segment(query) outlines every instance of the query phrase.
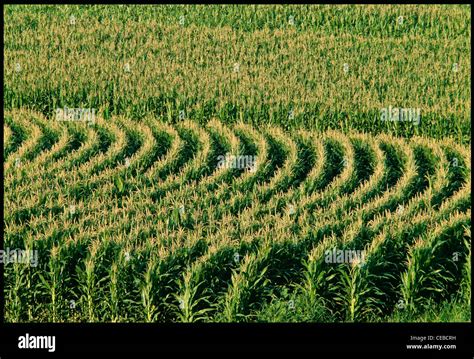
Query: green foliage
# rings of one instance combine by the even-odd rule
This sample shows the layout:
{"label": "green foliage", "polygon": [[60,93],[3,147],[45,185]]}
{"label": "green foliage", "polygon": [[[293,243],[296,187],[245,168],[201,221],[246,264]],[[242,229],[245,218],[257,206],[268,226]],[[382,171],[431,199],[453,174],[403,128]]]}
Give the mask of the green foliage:
{"label": "green foliage", "polygon": [[[4,118],[4,248],[39,250],[38,267],[16,262],[5,264],[5,318],[7,322],[269,322],[469,321],[471,297],[470,7],[441,5],[369,5],[363,6],[251,5],[81,6],[5,5]],[[381,121],[381,109],[388,107],[421,108],[421,122]],[[56,121],[56,110],[63,107],[96,109],[95,122]],[[367,254],[364,263],[327,263],[326,250],[364,250]],[[255,157],[256,168],[236,164],[218,167],[220,155]]]}

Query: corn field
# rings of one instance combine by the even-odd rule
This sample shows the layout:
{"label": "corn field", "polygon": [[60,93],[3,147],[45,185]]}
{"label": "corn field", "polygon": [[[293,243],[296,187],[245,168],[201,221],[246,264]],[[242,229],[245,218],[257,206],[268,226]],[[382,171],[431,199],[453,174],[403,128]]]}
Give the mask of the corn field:
{"label": "corn field", "polygon": [[5,320],[11,322],[374,322],[471,321],[471,199],[470,6],[427,5],[330,5],[63,6],[9,5],[4,7],[4,250],[22,249],[31,265],[12,260],[4,265]]}

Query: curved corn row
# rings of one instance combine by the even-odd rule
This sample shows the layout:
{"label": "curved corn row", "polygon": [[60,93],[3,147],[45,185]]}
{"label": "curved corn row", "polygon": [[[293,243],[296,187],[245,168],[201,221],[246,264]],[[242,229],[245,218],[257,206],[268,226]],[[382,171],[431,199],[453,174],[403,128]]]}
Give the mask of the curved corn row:
{"label": "curved corn row", "polygon": [[28,161],[30,157],[34,156],[35,149],[41,141],[41,137],[42,133],[41,129],[38,125],[29,123],[29,122],[22,113],[19,117],[18,121],[22,126],[26,133],[27,139],[21,143],[21,145],[17,148],[15,152],[11,153],[6,159],[4,166],[4,172],[6,176],[15,168],[20,169],[23,161]]}

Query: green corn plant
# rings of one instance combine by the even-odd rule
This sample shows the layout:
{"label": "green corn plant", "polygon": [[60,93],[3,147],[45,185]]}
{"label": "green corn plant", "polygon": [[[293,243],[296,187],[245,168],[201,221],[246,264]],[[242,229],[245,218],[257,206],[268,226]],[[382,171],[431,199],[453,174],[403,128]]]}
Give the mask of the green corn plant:
{"label": "green corn plant", "polygon": [[118,322],[120,319],[120,313],[119,298],[120,294],[119,289],[119,265],[115,262],[113,262],[110,268],[109,275],[110,280],[109,282],[110,298],[107,302],[110,312],[110,320],[113,322]]}
{"label": "green corn plant", "polygon": [[141,295],[144,312],[144,318],[146,322],[152,322],[156,321],[157,313],[157,308],[154,302],[153,293],[154,295],[154,284],[156,276],[156,262],[154,258],[150,258],[147,265],[146,271],[144,274],[142,283],[141,288]]}
{"label": "green corn plant", "polygon": [[298,290],[306,297],[310,307],[316,307],[319,303],[324,302],[324,297],[321,292],[323,289],[321,284],[325,282],[330,282],[335,277],[335,273],[330,274],[324,269],[319,260],[318,253],[317,251],[313,251],[308,258],[303,260],[303,266],[304,270],[303,275],[303,282],[297,285]]}
{"label": "green corn plant", "polygon": [[231,283],[224,299],[223,308],[223,320],[231,322],[248,320],[251,309],[257,304],[254,302],[256,294],[262,294],[262,290],[270,283],[265,277],[268,266],[262,266],[266,261],[269,251],[269,247],[265,247],[256,255],[249,255],[245,257],[239,271],[233,269]]}
{"label": "green corn plant", "polygon": [[465,237],[464,244],[467,250],[467,254],[464,266],[462,285],[463,295],[466,301],[470,306],[471,302],[471,294],[472,289],[471,272],[471,231],[470,227],[465,226]]}
{"label": "green corn plant", "polygon": [[336,270],[338,282],[335,284],[331,285],[330,291],[334,293],[334,300],[345,309],[342,317],[344,321],[355,322],[359,322],[364,320],[370,315],[378,310],[377,308],[383,304],[380,299],[376,299],[377,297],[370,295],[379,293],[373,293],[374,289],[369,286],[361,273],[364,269],[357,264],[339,266]]}
{"label": "green corn plant", "polygon": [[46,278],[38,271],[37,274],[42,283],[44,289],[49,295],[51,301],[49,305],[51,318],[52,322],[58,322],[61,308],[62,298],[62,291],[61,289],[64,282],[63,277],[64,269],[61,256],[61,247],[55,246],[50,251],[49,268]]}
{"label": "green corn plant", "polygon": [[78,265],[76,269],[78,284],[80,295],[80,302],[84,304],[86,319],[89,322],[93,322],[97,319],[95,310],[96,302],[97,280],[95,274],[95,261],[94,256],[91,252],[84,261],[84,267]]}
{"label": "green corn plant", "polygon": [[179,287],[178,294],[173,294],[178,304],[178,321],[187,323],[204,321],[208,318],[207,313],[213,311],[213,308],[206,307],[200,308],[201,304],[207,305],[209,304],[207,295],[198,296],[200,286],[203,285],[203,282],[194,283],[199,280],[199,275],[188,271],[183,274],[183,280],[179,282]]}
{"label": "green corn plant", "polygon": [[23,269],[21,264],[10,264],[13,268],[5,271],[5,278],[10,280],[12,283],[9,291],[7,292],[5,308],[5,321],[13,323],[17,323],[21,321],[24,312],[24,308],[22,292],[24,290],[26,282],[26,278],[23,274]]}

